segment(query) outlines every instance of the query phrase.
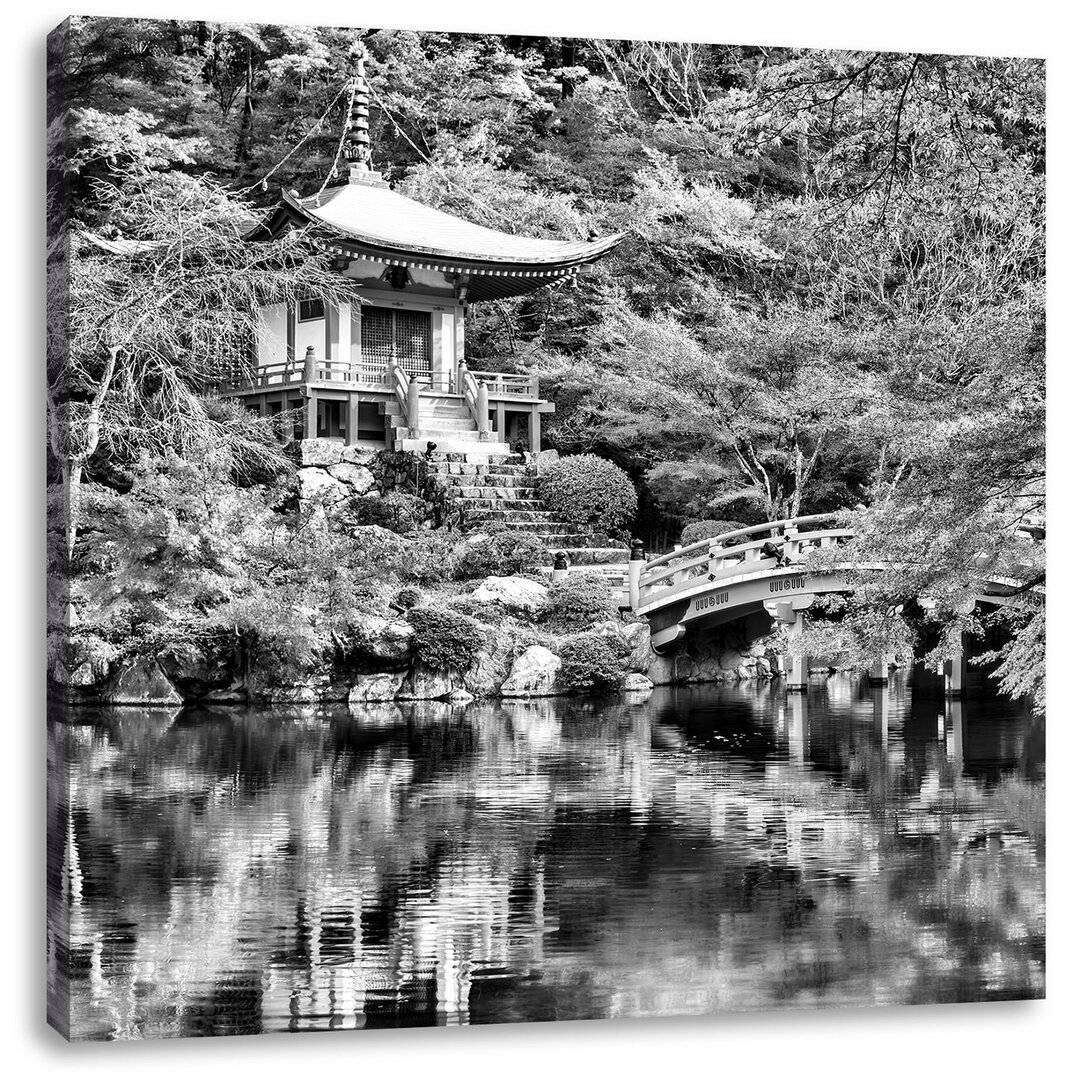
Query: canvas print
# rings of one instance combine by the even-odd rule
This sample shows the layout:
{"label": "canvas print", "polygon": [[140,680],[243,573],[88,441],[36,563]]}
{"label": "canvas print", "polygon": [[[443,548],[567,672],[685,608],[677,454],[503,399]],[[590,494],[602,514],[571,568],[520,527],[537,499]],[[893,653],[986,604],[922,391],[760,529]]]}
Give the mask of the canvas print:
{"label": "canvas print", "polygon": [[545,36],[542,12],[534,36],[72,16],[48,38],[47,417],[49,524],[47,997],[49,1022],[69,1040],[122,1040],[1041,998],[1045,987],[1044,65],[1039,59]]}

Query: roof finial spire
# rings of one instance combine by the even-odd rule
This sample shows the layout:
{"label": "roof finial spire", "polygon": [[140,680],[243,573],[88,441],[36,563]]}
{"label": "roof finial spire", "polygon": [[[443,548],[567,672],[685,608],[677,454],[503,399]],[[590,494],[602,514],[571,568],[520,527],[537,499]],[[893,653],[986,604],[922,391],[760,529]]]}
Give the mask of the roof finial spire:
{"label": "roof finial spire", "polygon": [[349,123],[345,141],[344,156],[349,163],[349,183],[368,183],[381,181],[382,177],[372,169],[372,160],[369,130],[369,107],[370,95],[365,73],[366,49],[359,38],[351,50],[356,62],[355,73],[349,84],[351,93]]}

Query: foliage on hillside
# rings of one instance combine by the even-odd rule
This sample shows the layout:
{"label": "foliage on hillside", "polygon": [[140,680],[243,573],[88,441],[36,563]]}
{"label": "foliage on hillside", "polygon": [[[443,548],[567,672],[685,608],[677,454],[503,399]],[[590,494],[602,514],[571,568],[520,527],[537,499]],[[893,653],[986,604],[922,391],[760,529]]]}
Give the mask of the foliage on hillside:
{"label": "foliage on hillside", "polygon": [[[571,288],[475,307],[467,349],[486,368],[539,364],[544,392],[557,403],[544,439],[563,452],[594,452],[627,468],[640,491],[638,528],[653,549],[669,545],[689,521],[712,518],[743,522],[847,507],[864,546],[904,568],[865,583],[851,609],[867,649],[883,615],[921,596],[936,599],[944,645],[965,629],[972,560],[1019,569],[1026,594],[1041,580],[1041,554],[1015,527],[1044,517],[1044,65],[1023,59],[382,31],[360,31],[370,55],[374,162],[403,192],[472,220],[513,232],[573,240],[620,230],[627,240]],[[206,346],[216,332],[228,346],[237,327],[202,317],[249,290],[243,267],[230,289],[203,288],[193,257],[224,268],[240,225],[276,200],[279,186],[312,191],[334,176],[353,29],[77,17],[50,43],[55,85],[49,104],[53,226],[70,210],[78,228],[117,243],[142,239],[177,253],[195,205],[200,246],[176,259],[184,303],[174,305],[158,247],[107,252],[53,229],[51,293],[60,302],[72,284],[88,304],[71,327],[54,323],[51,351],[63,357],[70,332],[85,357],[86,385],[56,399],[55,443],[64,457],[72,420],[85,426],[68,468],[106,475],[149,449],[158,453],[210,445],[234,464],[275,455],[267,434],[207,405],[203,394],[227,358]],[[1018,608],[1016,650],[997,657],[1010,690],[1041,694],[1041,619]],[[280,251],[278,293],[296,288],[294,275],[290,252]],[[87,422],[104,374],[111,396]],[[133,325],[125,294],[153,316]],[[143,347],[151,327],[169,347],[158,352]],[[332,292],[332,274],[315,283]]]}

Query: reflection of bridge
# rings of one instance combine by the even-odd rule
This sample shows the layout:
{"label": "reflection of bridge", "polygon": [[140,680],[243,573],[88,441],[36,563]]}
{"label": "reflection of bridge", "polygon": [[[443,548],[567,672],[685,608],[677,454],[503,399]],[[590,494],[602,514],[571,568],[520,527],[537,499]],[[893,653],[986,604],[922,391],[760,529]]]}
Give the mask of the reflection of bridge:
{"label": "reflection of bridge", "polygon": [[[649,619],[653,647],[659,652],[672,648],[688,631],[714,628],[763,610],[796,637],[802,632],[804,613],[820,594],[853,592],[857,572],[884,568],[880,564],[846,561],[840,556],[808,565],[811,554],[843,547],[855,535],[849,528],[835,527],[836,515],[818,514],[777,521],[727,532],[645,561],[640,544],[636,544],[631,554],[629,598],[632,611]],[[1002,604],[1022,585],[1012,577],[984,572],[975,599],[977,603]],[[790,661],[787,678],[788,690],[806,690],[809,659],[804,655]],[[951,660],[945,673],[949,692],[958,693],[963,690],[964,660],[961,654]],[[887,661],[883,659],[871,675],[880,679],[887,677]]]}

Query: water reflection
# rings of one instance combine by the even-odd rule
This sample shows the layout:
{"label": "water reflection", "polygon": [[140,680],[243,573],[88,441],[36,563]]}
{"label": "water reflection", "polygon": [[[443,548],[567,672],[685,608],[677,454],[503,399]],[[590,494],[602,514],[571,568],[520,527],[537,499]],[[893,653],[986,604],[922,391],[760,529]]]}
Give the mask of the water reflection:
{"label": "water reflection", "polygon": [[554,701],[373,706],[360,713],[191,710],[176,714],[124,710],[78,725],[51,725],[51,788],[49,985],[76,1038],[137,1038],[269,1031],[697,1013],[765,1007],[975,1000],[1043,994],[1044,844],[1042,724],[992,695],[947,704],[939,692],[895,678],[888,690],[834,675],[815,682],[804,698],[748,686],[657,691],[646,703]]}

